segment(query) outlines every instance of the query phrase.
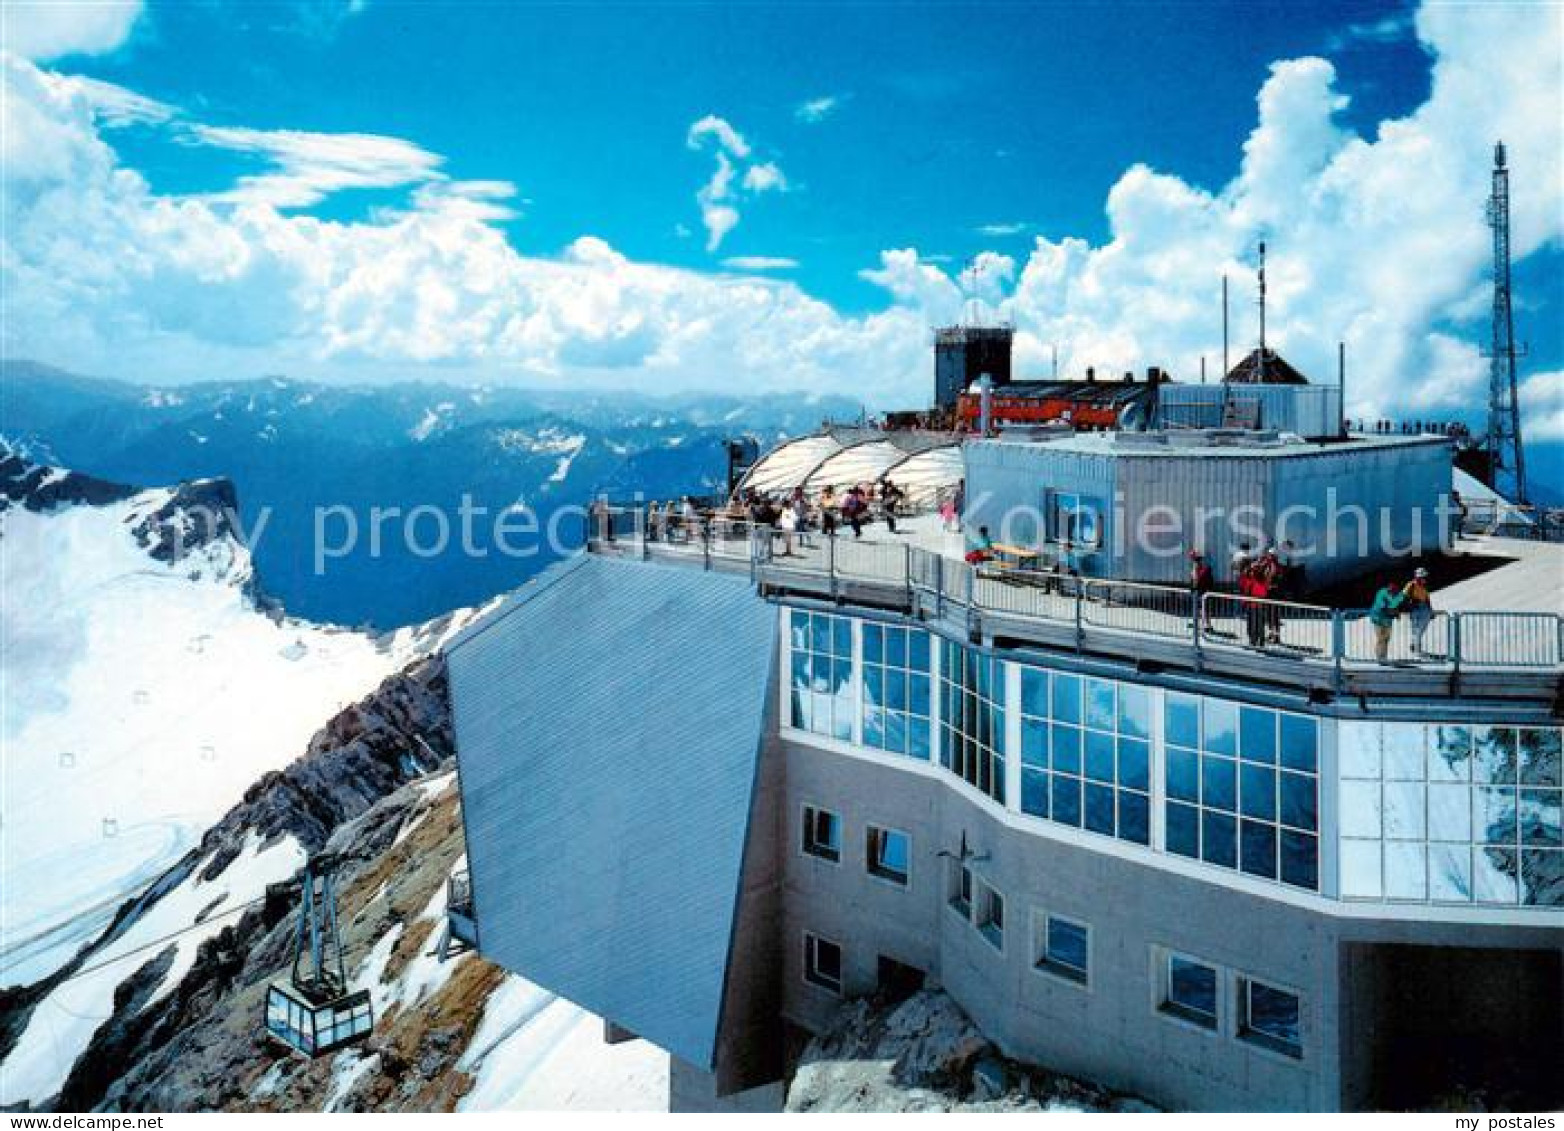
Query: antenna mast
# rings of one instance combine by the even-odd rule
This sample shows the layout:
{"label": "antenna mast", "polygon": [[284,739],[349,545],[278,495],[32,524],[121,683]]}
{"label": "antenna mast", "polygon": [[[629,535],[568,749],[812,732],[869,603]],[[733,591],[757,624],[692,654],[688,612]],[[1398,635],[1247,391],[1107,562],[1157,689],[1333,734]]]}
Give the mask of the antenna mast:
{"label": "antenna mast", "polygon": [[1266,269],[1265,265],[1266,245],[1264,241],[1260,241],[1258,246],[1259,256],[1258,280],[1259,332],[1259,351],[1257,357],[1256,381],[1263,384],[1265,379],[1266,349]]}
{"label": "antenna mast", "polygon": [[1493,299],[1491,344],[1485,355],[1491,359],[1488,421],[1486,445],[1491,486],[1510,501],[1524,507],[1528,502],[1517,388],[1517,358],[1526,352],[1515,347],[1513,328],[1509,218],[1509,175],[1503,141],[1495,145],[1491,195],[1488,202],[1488,221],[1493,233]]}

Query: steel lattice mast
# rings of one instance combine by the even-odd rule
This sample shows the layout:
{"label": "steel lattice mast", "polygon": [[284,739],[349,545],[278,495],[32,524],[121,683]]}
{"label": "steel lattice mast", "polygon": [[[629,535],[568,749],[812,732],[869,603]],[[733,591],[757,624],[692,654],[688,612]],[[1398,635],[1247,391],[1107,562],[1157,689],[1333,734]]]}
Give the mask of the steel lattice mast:
{"label": "steel lattice mast", "polygon": [[1493,233],[1493,289],[1492,338],[1487,355],[1490,359],[1489,413],[1486,444],[1492,487],[1511,502],[1524,505],[1528,502],[1517,388],[1517,349],[1515,344],[1512,307],[1509,214],[1509,178],[1503,141],[1495,145],[1492,191],[1488,204],[1488,221]]}

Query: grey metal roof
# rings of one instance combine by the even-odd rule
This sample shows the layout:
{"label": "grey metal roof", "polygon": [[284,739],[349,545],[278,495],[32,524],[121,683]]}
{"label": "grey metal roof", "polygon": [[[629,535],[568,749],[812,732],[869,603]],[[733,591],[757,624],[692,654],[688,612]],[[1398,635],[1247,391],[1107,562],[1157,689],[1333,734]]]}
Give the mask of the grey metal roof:
{"label": "grey metal roof", "polygon": [[449,666],[463,805],[480,949],[487,957],[697,1065],[712,1068],[777,630],[776,611],[756,596],[748,578],[583,554],[548,573],[450,647]]}

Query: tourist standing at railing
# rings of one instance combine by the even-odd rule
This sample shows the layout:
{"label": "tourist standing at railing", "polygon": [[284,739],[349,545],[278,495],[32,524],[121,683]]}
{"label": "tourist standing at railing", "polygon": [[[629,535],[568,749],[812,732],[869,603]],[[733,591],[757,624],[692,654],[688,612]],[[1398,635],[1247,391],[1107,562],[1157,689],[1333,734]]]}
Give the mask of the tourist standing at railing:
{"label": "tourist standing at railing", "polygon": [[795,490],[794,496],[788,509],[792,513],[800,547],[805,548],[810,547],[809,535],[810,515],[808,502],[801,488]]}
{"label": "tourist standing at railing", "polygon": [[1403,587],[1401,595],[1410,619],[1413,641],[1412,646],[1414,654],[1419,657],[1424,656],[1424,638],[1434,616],[1428,581],[1429,574],[1425,568],[1419,567],[1414,572],[1413,579]]}
{"label": "tourist standing at railing", "polygon": [[606,497],[598,497],[592,504],[593,515],[598,531],[599,539],[603,541],[614,541],[614,534],[611,511]]}
{"label": "tourist standing at railing", "polygon": [[1375,659],[1382,664],[1388,662],[1388,655],[1395,619],[1404,604],[1404,595],[1393,582],[1387,582],[1377,593],[1368,615],[1375,632]]}
{"label": "tourist standing at railing", "polygon": [[888,477],[882,480],[880,491],[881,504],[889,532],[895,535],[897,511],[903,496],[901,489]]}
{"label": "tourist standing at railing", "polygon": [[861,538],[862,526],[866,516],[867,502],[862,487],[856,485],[850,489],[842,506],[843,517],[852,528],[855,538]]}
{"label": "tourist standing at railing", "polygon": [[1269,596],[1269,589],[1258,563],[1249,563],[1240,575],[1238,587],[1245,619],[1247,642],[1252,647],[1262,647],[1266,638],[1266,627],[1263,601]]}
{"label": "tourist standing at railing", "polygon": [[794,507],[790,505],[783,507],[778,522],[783,544],[782,556],[793,556],[794,536],[798,528],[798,514]]}
{"label": "tourist standing at railing", "polygon": [[833,487],[828,485],[822,491],[819,502],[821,528],[824,535],[828,538],[834,538],[837,530],[837,509],[838,505],[835,491]]}
{"label": "tourist standing at railing", "polygon": [[693,540],[701,533],[701,523],[700,516],[693,501],[689,496],[685,496],[682,501],[681,514],[681,524],[685,531],[686,540]]}
{"label": "tourist standing at railing", "polygon": [[1199,616],[1202,628],[1209,631],[1211,627],[1209,604],[1204,598],[1214,590],[1214,574],[1204,555],[1198,551],[1189,552],[1190,568],[1190,588],[1195,611],[1191,617]]}
{"label": "tourist standing at railing", "polygon": [[957,531],[959,526],[957,516],[957,510],[953,494],[940,504],[940,514],[943,528],[946,533],[953,533]]}
{"label": "tourist standing at railing", "polygon": [[1244,541],[1233,554],[1230,561],[1231,579],[1234,588],[1241,592],[1243,579],[1253,561],[1253,557],[1250,543]]}
{"label": "tourist standing at railing", "polygon": [[1268,601],[1260,607],[1265,630],[1264,637],[1266,643],[1281,643],[1281,606],[1275,602],[1282,598],[1285,585],[1286,569],[1275,548],[1268,548],[1255,566],[1255,572],[1264,592],[1259,594]]}
{"label": "tourist standing at railing", "polygon": [[649,541],[656,541],[660,539],[663,519],[661,507],[657,501],[653,500],[648,506],[646,536]]}
{"label": "tourist standing at railing", "polygon": [[977,535],[968,539],[965,560],[970,564],[979,564],[990,560],[993,556],[993,545],[987,526],[980,526]]}

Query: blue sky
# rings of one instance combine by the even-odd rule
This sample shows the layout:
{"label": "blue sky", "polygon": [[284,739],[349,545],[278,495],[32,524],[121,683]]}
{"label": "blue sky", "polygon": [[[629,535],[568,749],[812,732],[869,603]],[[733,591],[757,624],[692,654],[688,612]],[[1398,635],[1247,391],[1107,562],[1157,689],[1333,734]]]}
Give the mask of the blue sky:
{"label": "blue sky", "polygon": [[[455,176],[511,181],[526,200],[509,230],[517,246],[545,254],[590,231],[635,258],[707,269],[732,256],[781,257],[800,264],[788,272],[812,293],[850,311],[876,307],[881,293],[857,275],[883,248],[913,246],[959,262],[987,248],[1023,255],[1035,235],[1106,237],[1103,200],[1124,169],[1139,161],[1215,188],[1236,174],[1241,143],[1254,124],[1254,96],[1274,59],[1328,52],[1353,103],[1344,120],[1362,128],[1407,111],[1427,95],[1429,59],[1412,34],[1409,8],[1395,3],[1297,5],[1176,3],[1083,7],[1063,5],[445,4],[374,1],[359,12],[288,3],[153,3],[124,50],[79,69],[195,112],[212,125],[395,135],[441,154]],[[706,251],[692,191],[709,173],[710,158],[684,145],[689,124],[707,114],[720,114],[785,171],[792,189],[756,202],[716,253]],[[151,130],[123,137],[120,151],[163,192],[215,191],[258,163],[253,157],[175,144]],[[394,190],[356,190],[322,202],[318,214],[348,219],[397,198]]]}
{"label": "blue sky", "polygon": [[388,0],[11,0],[0,31],[7,108],[3,355],[160,383],[276,373],[334,381],[446,380],[616,389],[847,392],[878,408],[918,404],[928,396],[928,329],[970,308],[1015,321],[1020,372],[1039,375],[1057,347],[1064,372],[1163,368],[1188,381],[1220,359],[1220,278],[1231,279],[1234,352],[1254,342],[1254,246],[1271,244],[1272,339],[1306,374],[1331,380],[1339,341],[1349,349],[1351,414],[1479,421],[1485,397],[1490,235],[1482,218],[1494,139],[1511,145],[1520,335],[1532,343],[1522,398],[1534,438],[1564,441],[1564,149],[1556,123],[1564,97],[1564,24],[1553,4],[1223,4],[450,4]]}

